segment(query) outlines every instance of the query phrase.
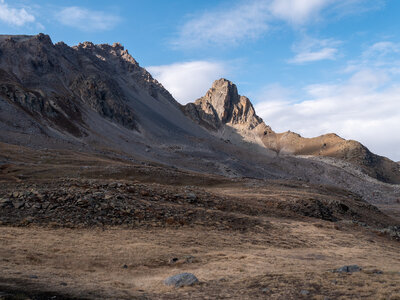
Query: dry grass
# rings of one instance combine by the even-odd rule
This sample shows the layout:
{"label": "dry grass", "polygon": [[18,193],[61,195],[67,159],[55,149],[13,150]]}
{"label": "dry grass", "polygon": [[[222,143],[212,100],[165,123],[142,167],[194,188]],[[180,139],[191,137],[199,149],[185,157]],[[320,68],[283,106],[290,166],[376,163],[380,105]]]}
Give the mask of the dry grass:
{"label": "dry grass", "polygon": [[[356,230],[338,230],[330,223],[319,221],[315,223],[277,219],[270,219],[272,226],[270,234],[246,234],[222,231],[205,231],[199,228],[128,230],[114,228],[103,231],[96,229],[61,229],[0,227],[0,265],[2,278],[13,279],[17,282],[23,280],[25,289],[57,292],[77,297],[100,298],[127,298],[143,296],[160,299],[189,298],[220,298],[233,299],[257,298],[267,295],[272,299],[298,299],[302,290],[309,290],[311,299],[323,299],[327,297],[334,299],[363,298],[368,299],[391,299],[400,294],[400,270],[399,243]],[[163,285],[162,281],[167,277],[182,272],[193,272],[203,284],[189,288],[172,289]],[[328,271],[346,264],[358,264],[364,268],[363,272],[350,275],[333,273]],[[187,255],[195,256],[193,262],[189,263],[184,260]],[[174,257],[180,258],[177,263],[172,264],[168,261]],[[373,268],[385,271],[380,275],[373,273]],[[38,278],[30,278],[33,274]]]}

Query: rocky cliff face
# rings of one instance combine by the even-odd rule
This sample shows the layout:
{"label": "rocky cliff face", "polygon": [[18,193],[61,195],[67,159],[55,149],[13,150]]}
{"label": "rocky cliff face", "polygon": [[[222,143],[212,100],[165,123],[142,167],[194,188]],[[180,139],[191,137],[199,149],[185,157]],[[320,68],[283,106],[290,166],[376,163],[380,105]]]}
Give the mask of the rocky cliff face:
{"label": "rocky cliff face", "polygon": [[24,109],[41,122],[60,131],[67,131],[76,136],[85,134],[87,127],[83,115],[87,109],[93,110],[106,119],[133,130],[137,129],[137,119],[134,108],[128,105],[128,100],[125,91],[126,87],[147,92],[151,96],[157,98],[161,95],[174,105],[179,106],[172,97],[146,70],[142,68],[120,44],[106,45],[95,45],[87,41],[74,47],[70,47],[61,42],[54,45],[49,36],[42,34],[35,36],[0,36],[0,92],[2,97],[11,103]]}
{"label": "rocky cliff face", "polygon": [[223,125],[237,126],[241,126],[251,130],[263,123],[262,119],[256,115],[254,108],[250,101],[247,97],[239,95],[235,84],[225,79],[220,79],[215,81],[207,93],[201,98],[192,103],[187,104],[184,109],[188,116],[200,124],[214,130],[219,130]]}

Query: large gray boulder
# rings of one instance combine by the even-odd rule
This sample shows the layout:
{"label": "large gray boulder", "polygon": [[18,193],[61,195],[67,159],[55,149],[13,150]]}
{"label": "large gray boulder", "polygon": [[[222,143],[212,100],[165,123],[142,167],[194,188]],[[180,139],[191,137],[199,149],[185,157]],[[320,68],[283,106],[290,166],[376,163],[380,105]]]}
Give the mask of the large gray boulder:
{"label": "large gray boulder", "polygon": [[178,288],[180,287],[187,286],[191,286],[199,282],[199,281],[195,275],[190,273],[182,273],[170,277],[168,278],[164,281],[165,285],[169,286],[173,286]]}

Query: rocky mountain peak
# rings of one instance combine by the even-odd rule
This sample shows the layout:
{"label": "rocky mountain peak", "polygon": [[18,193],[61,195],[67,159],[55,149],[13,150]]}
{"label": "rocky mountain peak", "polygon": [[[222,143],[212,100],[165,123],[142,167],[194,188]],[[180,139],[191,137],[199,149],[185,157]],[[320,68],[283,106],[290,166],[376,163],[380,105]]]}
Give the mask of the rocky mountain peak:
{"label": "rocky mountain peak", "polygon": [[205,95],[194,102],[186,105],[184,109],[188,116],[203,126],[216,130],[220,129],[224,125],[237,126],[244,127],[248,129],[253,129],[263,122],[261,118],[256,115],[254,108],[250,101],[247,97],[239,95],[236,85],[226,79],[222,78],[215,81]]}

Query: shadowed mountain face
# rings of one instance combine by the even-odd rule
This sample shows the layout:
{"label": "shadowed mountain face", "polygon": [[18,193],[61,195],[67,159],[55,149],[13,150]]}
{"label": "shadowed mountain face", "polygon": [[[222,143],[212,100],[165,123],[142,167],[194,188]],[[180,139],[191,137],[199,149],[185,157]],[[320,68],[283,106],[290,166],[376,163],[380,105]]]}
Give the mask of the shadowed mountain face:
{"label": "shadowed mountain face", "polygon": [[239,95],[235,84],[225,79],[220,79],[215,81],[205,96],[185,106],[184,110],[189,117],[199,124],[215,132],[224,132],[228,128],[232,128],[246,140],[255,140],[267,148],[280,154],[331,157],[347,161],[361,167],[365,173],[372,177],[385,182],[392,183],[400,183],[400,172],[396,163],[384,157],[379,156],[372,153],[364,146],[358,142],[351,140],[345,140],[335,134],[328,134],[313,138],[304,138],[297,134],[289,131],[284,133],[276,133],[268,126],[263,121],[256,113],[250,101],[247,97]]}
{"label": "shadowed mountain face", "polygon": [[[23,109],[42,124],[49,124],[61,131],[66,131],[75,136],[86,134],[87,125],[82,117],[83,112],[89,109],[96,112],[102,117],[130,129],[137,130],[137,121],[134,109],[127,104],[127,95],[124,91],[124,85],[128,85],[131,90],[141,89],[157,99],[161,94],[174,105],[178,105],[169,93],[164,90],[160,84],[153,79],[149,73],[139,66],[136,62],[120,44],[108,45],[97,45],[87,42],[71,48],[62,42],[53,45],[48,35],[39,34],[38,36],[0,36],[0,78],[1,82],[0,91],[2,97],[11,103]],[[125,81],[122,85],[119,80],[123,75]]]}
{"label": "shadowed mountain face", "polygon": [[[107,155],[123,160],[171,166],[186,170],[210,174],[217,174],[233,178],[251,177],[265,179],[285,179],[330,185],[349,190],[372,202],[382,200],[382,194],[387,201],[396,201],[400,196],[397,187],[384,184],[365,175],[387,182],[400,182],[398,164],[373,154],[357,142],[344,140],[334,135],[328,135],[308,140],[292,133],[277,134],[258,117],[249,99],[239,95],[235,85],[226,79],[217,80],[205,96],[183,107],[144,69],[133,58],[120,44],[106,45],[97,45],[87,42],[71,47],[61,42],[53,45],[48,35],[40,34],[36,36],[0,36],[0,149],[0,163],[17,164],[18,146],[28,147],[21,151],[30,155],[28,149],[47,151],[51,149],[78,151],[84,153]],[[5,149],[12,149],[6,153]]]}

